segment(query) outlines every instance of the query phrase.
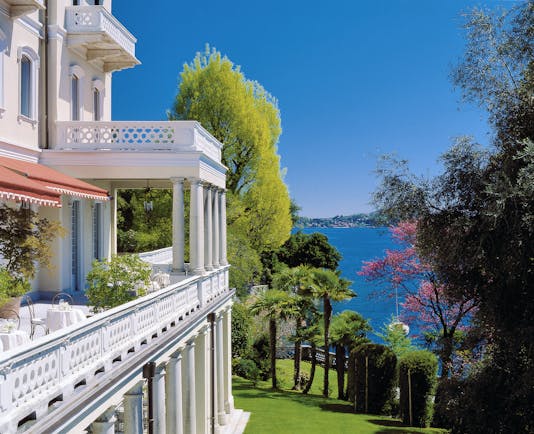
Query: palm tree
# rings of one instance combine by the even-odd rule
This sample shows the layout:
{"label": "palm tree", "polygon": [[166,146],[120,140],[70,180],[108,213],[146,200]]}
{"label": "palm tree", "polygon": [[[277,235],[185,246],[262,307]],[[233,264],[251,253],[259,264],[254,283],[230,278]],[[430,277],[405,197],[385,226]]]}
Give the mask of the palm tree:
{"label": "palm tree", "polygon": [[310,294],[312,283],[313,273],[311,268],[307,266],[297,266],[299,267],[286,268],[273,276],[273,287],[293,294],[295,305],[295,326],[294,347],[294,382],[293,389],[298,390],[300,389],[302,341],[303,328],[306,326],[306,318],[314,307]]}
{"label": "palm tree", "polygon": [[277,389],[276,366],[276,350],[277,328],[277,319],[286,319],[294,314],[295,309],[294,304],[294,299],[286,292],[274,289],[271,289],[259,294],[250,307],[252,313],[256,315],[262,313],[268,318],[269,324],[269,339],[271,366],[271,371],[272,385],[273,389]]}
{"label": "palm tree", "polygon": [[338,399],[347,399],[344,391],[345,363],[346,354],[349,354],[352,349],[361,344],[369,341],[366,336],[366,332],[371,331],[371,328],[366,319],[354,311],[346,310],[333,316],[331,326],[330,334],[331,344],[335,345],[336,353],[336,363],[338,390]]}
{"label": "palm tree", "polygon": [[329,377],[328,379],[330,365],[329,356],[329,332],[332,313],[332,301],[342,301],[354,297],[356,294],[349,289],[350,281],[339,277],[335,272],[325,269],[314,269],[314,279],[312,291],[314,296],[323,300],[324,337],[325,362],[324,371],[324,375],[323,396],[328,397],[329,387]]}
{"label": "palm tree", "polygon": [[317,361],[317,346],[321,344],[323,337],[322,327],[320,323],[320,317],[322,316],[320,312],[316,311],[311,314],[312,321],[306,328],[302,330],[302,337],[303,341],[309,342],[311,347],[311,363],[310,374],[309,379],[302,392],[303,394],[307,394],[311,388],[313,383],[316,369]]}

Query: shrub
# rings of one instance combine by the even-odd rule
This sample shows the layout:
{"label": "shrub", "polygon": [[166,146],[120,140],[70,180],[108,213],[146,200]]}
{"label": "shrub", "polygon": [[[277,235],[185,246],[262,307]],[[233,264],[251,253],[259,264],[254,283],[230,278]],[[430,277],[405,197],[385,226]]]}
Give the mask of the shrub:
{"label": "shrub", "polygon": [[[352,353],[355,362],[350,365],[354,366],[355,374],[349,376],[353,382],[348,387],[354,397],[356,410],[358,411],[376,414],[390,413],[396,382],[396,370],[397,358],[392,350],[382,345],[374,344],[363,344],[356,348]],[[367,384],[367,412],[366,409],[366,382]],[[366,358],[368,362],[366,370]]]}
{"label": "shrub", "polygon": [[433,401],[437,380],[437,374],[438,364],[436,356],[430,352],[421,350],[412,352],[405,355],[401,358],[399,366],[400,398],[400,410],[402,419],[405,424],[410,424],[409,391],[409,378],[411,385],[412,421],[412,426],[428,427],[432,419]]}
{"label": "shrub", "polygon": [[260,378],[260,371],[256,364],[253,360],[249,359],[242,358],[238,358],[233,360],[232,367],[233,365],[233,373],[239,376],[252,381],[255,387]]}
{"label": "shrub", "polygon": [[232,306],[232,322],[231,326],[232,332],[231,340],[232,344],[232,358],[249,357],[251,350],[251,331],[252,319],[247,307],[243,303],[237,302]]}
{"label": "shrub", "polygon": [[30,285],[28,281],[22,277],[15,276],[6,269],[4,267],[0,267],[0,306],[6,302],[11,298],[21,296],[30,291]]}
{"label": "shrub", "polygon": [[125,255],[119,256],[113,255],[110,261],[94,261],[92,270],[88,273],[87,277],[88,289],[86,293],[88,298],[89,305],[93,306],[95,311],[102,311],[125,303],[146,294],[146,287],[150,280],[151,266],[140,259],[138,255]]}
{"label": "shrub", "polygon": [[256,338],[253,344],[253,359],[260,371],[261,379],[265,381],[270,378],[271,374],[269,338],[267,335],[263,334]]}

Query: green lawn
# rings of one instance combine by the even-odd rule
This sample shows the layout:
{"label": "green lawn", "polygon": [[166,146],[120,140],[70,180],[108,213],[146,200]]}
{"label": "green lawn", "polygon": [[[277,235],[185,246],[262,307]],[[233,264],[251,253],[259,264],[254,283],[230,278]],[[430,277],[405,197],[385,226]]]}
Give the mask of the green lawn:
{"label": "green lawn", "polygon": [[[352,413],[352,406],[347,402],[334,399],[326,399],[319,395],[323,379],[323,370],[318,368],[312,390],[313,394],[306,396],[301,393],[283,389],[291,386],[289,381],[291,377],[292,361],[284,360],[277,363],[279,375],[282,379],[282,390],[273,392],[270,388],[270,382],[261,382],[255,389],[250,381],[237,377],[233,378],[233,393],[236,407],[252,413],[246,429],[245,434],[346,434],[379,434],[416,433],[437,434],[445,431],[434,429],[420,429],[404,427],[399,421],[388,417]],[[331,390],[336,390],[335,375],[331,375]]]}

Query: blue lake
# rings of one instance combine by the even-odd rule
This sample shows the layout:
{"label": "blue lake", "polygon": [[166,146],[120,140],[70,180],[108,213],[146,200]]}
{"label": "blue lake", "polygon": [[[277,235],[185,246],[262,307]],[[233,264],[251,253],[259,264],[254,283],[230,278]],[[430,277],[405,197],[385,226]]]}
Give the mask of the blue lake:
{"label": "blue lake", "polygon": [[371,298],[370,294],[377,289],[376,285],[366,282],[364,278],[356,274],[362,266],[362,261],[368,261],[383,256],[386,249],[396,248],[387,228],[359,228],[306,228],[301,231],[307,233],[319,232],[327,236],[330,243],[337,248],[343,257],[339,267],[344,278],[353,281],[352,288],[358,296],[346,302],[334,303],[334,313],[349,309],[356,311],[369,320],[374,330],[380,330],[384,324],[389,322],[390,318],[395,312],[395,298]]}

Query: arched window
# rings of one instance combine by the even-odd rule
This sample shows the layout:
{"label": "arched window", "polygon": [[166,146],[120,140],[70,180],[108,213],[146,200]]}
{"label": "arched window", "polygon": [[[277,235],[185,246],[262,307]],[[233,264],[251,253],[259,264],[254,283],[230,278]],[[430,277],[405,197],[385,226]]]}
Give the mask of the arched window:
{"label": "arched window", "polygon": [[98,79],[94,79],[92,88],[93,96],[93,120],[98,121],[102,120],[103,112],[103,104],[104,85],[102,81]]}
{"label": "arched window", "polygon": [[0,119],[5,111],[4,92],[5,84],[4,61],[5,51],[7,48],[7,40],[6,36],[0,28]]}
{"label": "arched window", "polygon": [[38,95],[38,79],[39,57],[30,47],[21,47],[18,49],[19,75],[19,119],[23,119],[36,121],[37,117]]}
{"label": "arched window", "polygon": [[85,74],[82,68],[77,65],[72,65],[70,68],[70,80],[71,102],[71,120],[76,121],[82,120],[83,107],[82,94],[83,96],[82,87],[82,80]]}

